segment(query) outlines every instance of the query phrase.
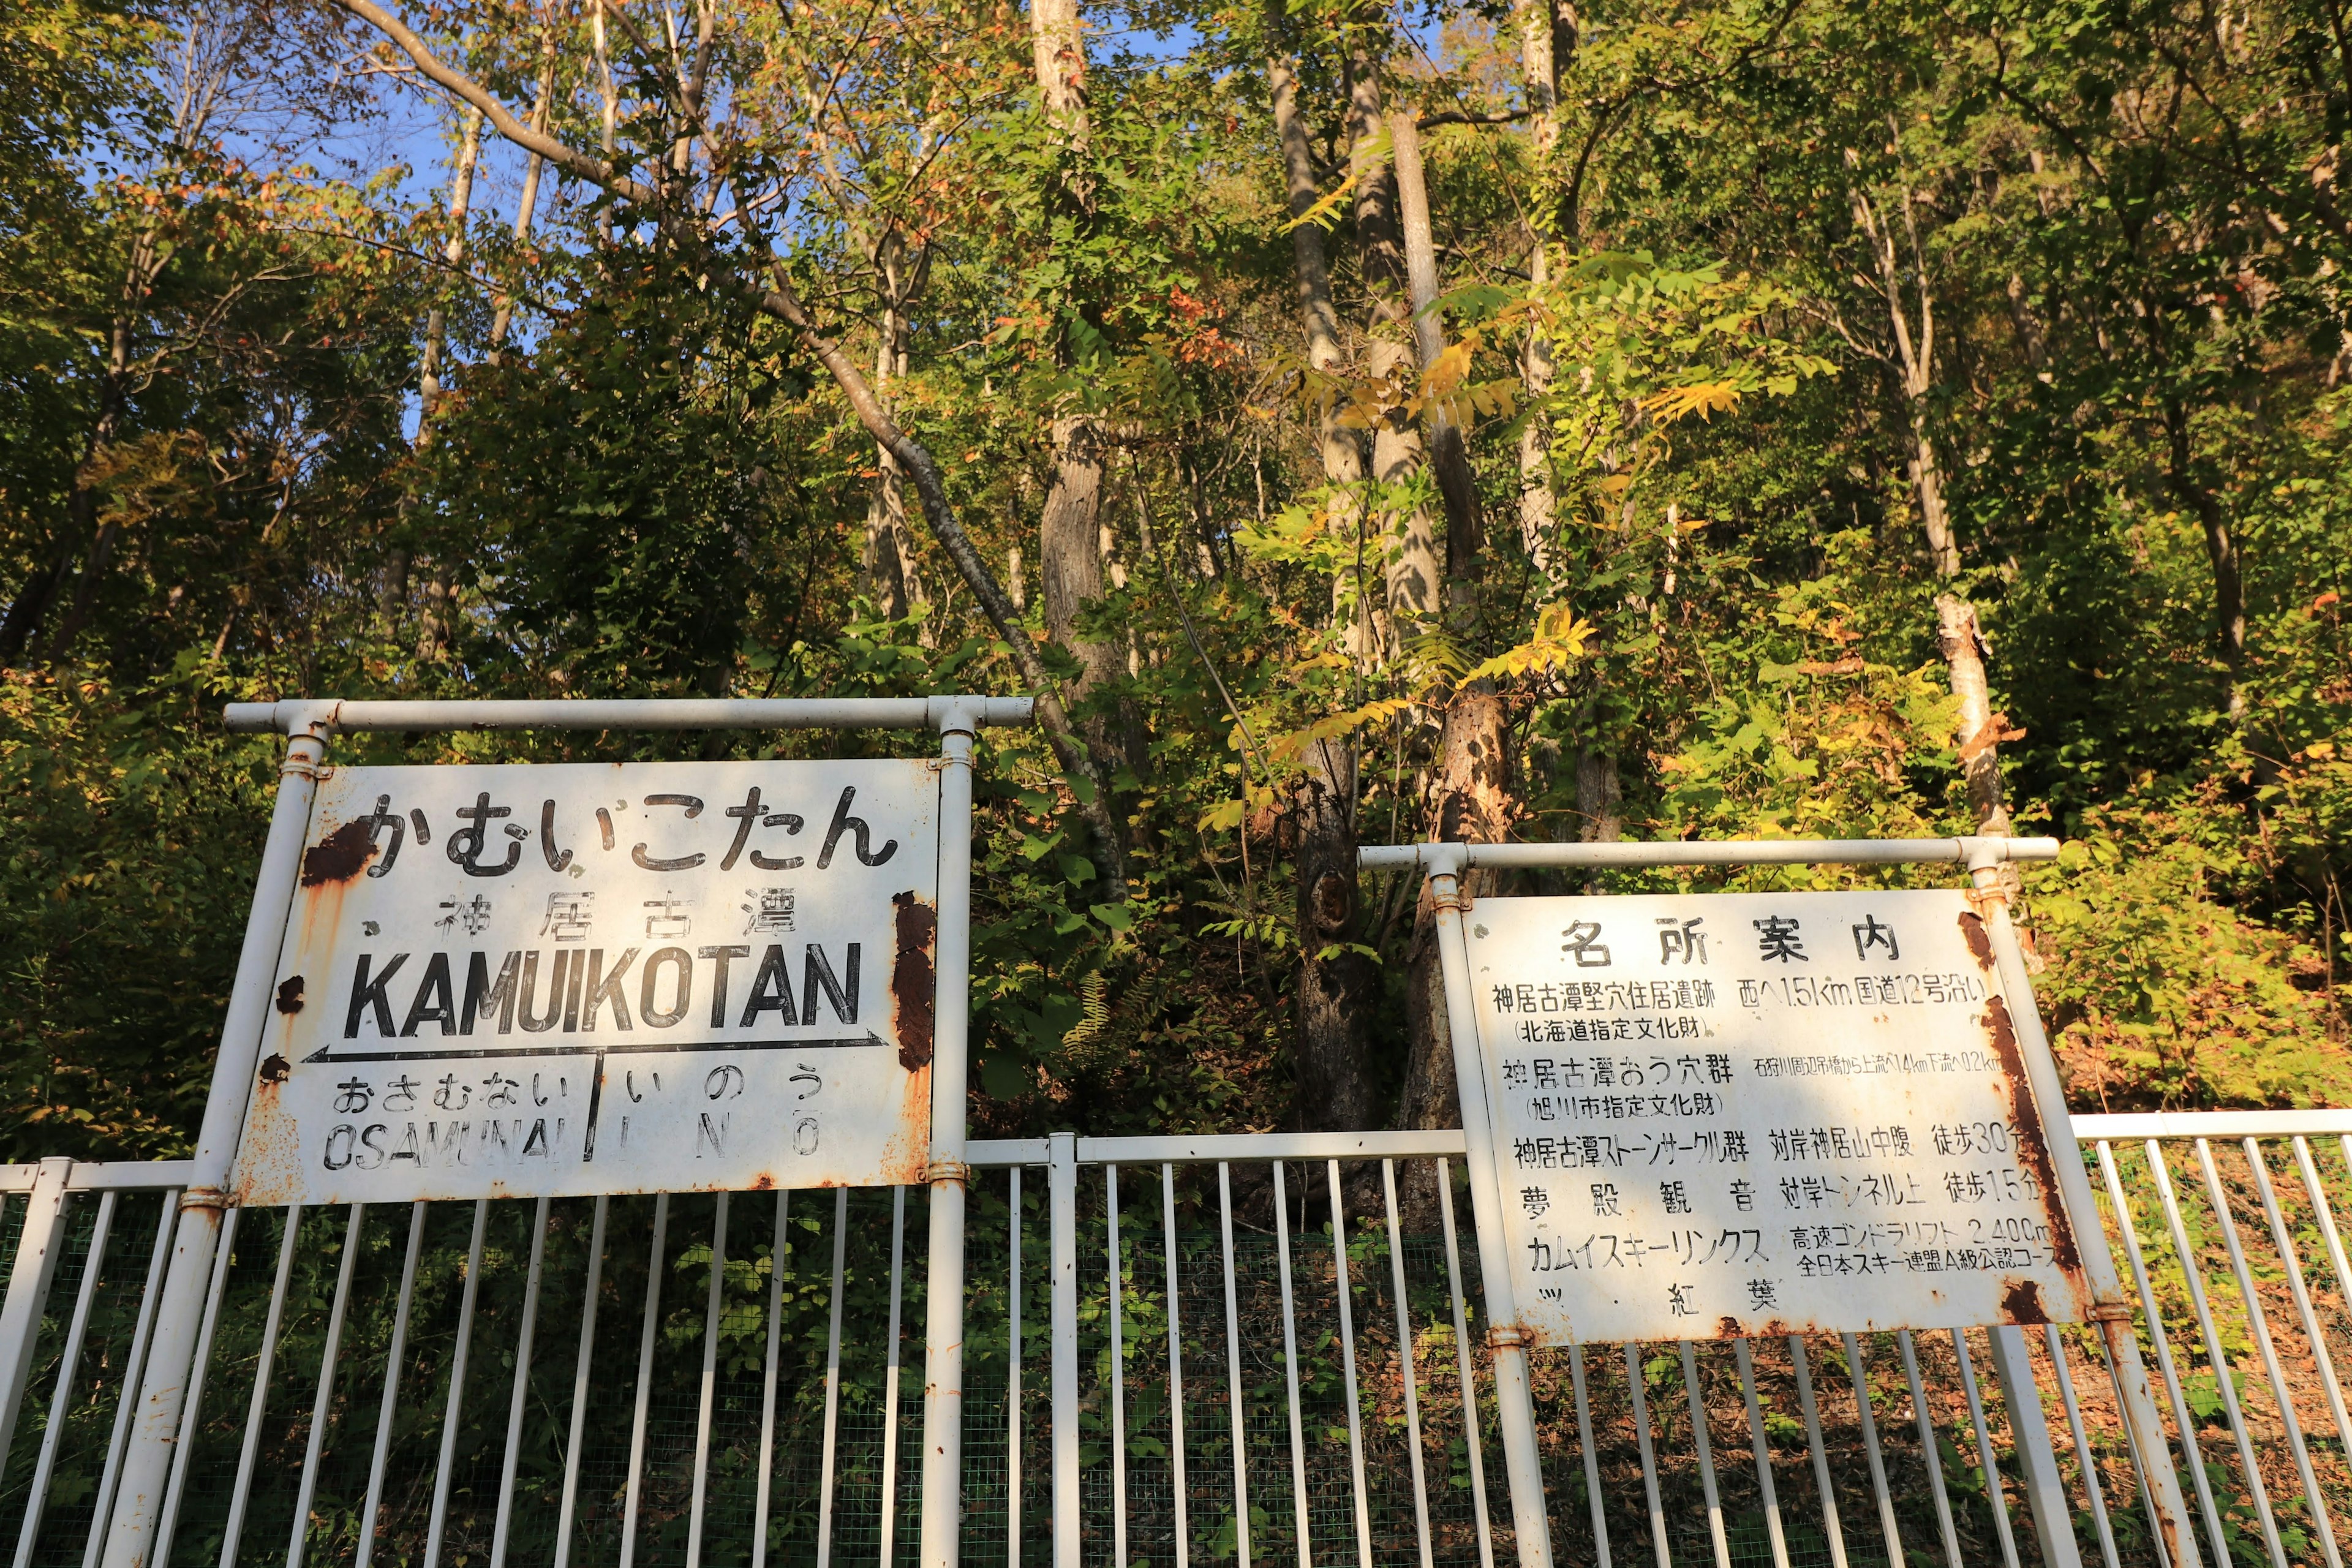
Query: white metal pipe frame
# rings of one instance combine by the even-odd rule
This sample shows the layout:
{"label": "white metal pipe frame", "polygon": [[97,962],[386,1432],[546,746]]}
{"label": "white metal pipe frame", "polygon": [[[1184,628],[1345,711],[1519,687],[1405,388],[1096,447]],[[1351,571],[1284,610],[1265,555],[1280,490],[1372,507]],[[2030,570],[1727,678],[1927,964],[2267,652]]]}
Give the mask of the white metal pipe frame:
{"label": "white metal pipe frame", "polygon": [[[1017,700],[920,699],[798,703],[285,703],[233,709],[232,725],[289,737],[278,804],[197,1154],[184,1162],[0,1166],[0,1534],[19,1567],[241,1563],[727,1564],[1327,1564],[1978,1565],[2341,1563],[2339,1522],[2352,1496],[2352,1430],[2338,1365],[2352,1350],[2352,1279],[2336,1208],[2352,1198],[2352,1111],[2168,1112],[2068,1119],[1999,883],[2002,863],[2054,856],[2050,839],[1395,847],[1365,850],[1367,869],[1427,876],[1443,954],[1465,1125],[1433,1131],[965,1140],[964,1093],[969,834],[940,835],[934,1112],[922,1182],[885,1189],[627,1192],[385,1203],[232,1205],[228,1186],[311,803],[337,730],[861,727],[938,730],[941,821],[965,821],[977,728],[1026,719]],[[1663,1334],[1605,1345],[1537,1334],[1507,1251],[1495,1042],[1472,1025],[1473,871],[1825,865],[1966,868],[2055,1159],[2050,1180],[2081,1244],[2082,1321],[1873,1331]],[[1794,1215],[1772,1245],[1826,1250],[1818,1218]],[[920,1333],[922,1398],[899,1376]]]}
{"label": "white metal pipe frame", "polygon": [[[173,1450],[158,1562],[356,1561],[364,1529],[380,1560],[834,1562],[919,1560],[920,1416],[888,1404],[890,1318],[919,1322],[930,1276],[905,1238],[904,1198],[847,1191],[673,1200],[656,1237],[652,1197],[490,1203],[478,1255],[474,1203],[397,1214],[233,1210],[227,1267],[207,1283],[186,1439]],[[975,1562],[1101,1563],[1125,1533],[1129,1563],[1481,1563],[1518,1551],[1493,1454],[1505,1442],[1482,1298],[1454,1211],[1461,1133],[1291,1135],[1254,1157],[1202,1138],[974,1141],[960,1546]],[[1539,1350],[1527,1357],[1550,1550],[1559,1562],[1854,1563],[2164,1562],[2102,1335],[2059,1326]],[[2200,1559],[2326,1563],[2351,1489],[2340,1374],[2352,1321],[2338,1208],[2352,1194],[2351,1113],[2078,1118],[2076,1129],[2125,1262],[2141,1349],[2155,1362],[2166,1443],[2154,1462],[2183,1479]],[[152,1347],[157,1231],[194,1164],[79,1165],[59,1161],[0,1171],[16,1262],[0,1344],[23,1367],[0,1528],[27,1565],[86,1555],[145,1341]]]}

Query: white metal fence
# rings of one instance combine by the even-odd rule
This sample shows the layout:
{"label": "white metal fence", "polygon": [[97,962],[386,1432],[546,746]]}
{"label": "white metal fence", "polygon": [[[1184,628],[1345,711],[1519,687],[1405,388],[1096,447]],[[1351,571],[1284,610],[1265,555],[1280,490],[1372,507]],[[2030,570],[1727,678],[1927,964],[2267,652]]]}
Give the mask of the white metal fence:
{"label": "white metal fence", "polygon": [[[206,1296],[190,1426],[173,1456],[162,1563],[584,1568],[914,1562],[919,1509],[925,1188],[238,1212]],[[1456,1132],[972,1142],[966,1279],[962,1556],[976,1563],[1486,1567],[1516,1560]],[[1543,1351],[1533,1368],[1552,1553],[1562,1563],[2071,1565],[2162,1562],[2096,1332],[2067,1327]],[[2076,1118],[2076,1127],[2132,1289],[2205,1562],[2341,1564],[2336,1522],[2352,1494],[2352,1431],[2336,1365],[2352,1352],[2352,1282],[2335,1208],[2352,1198],[2352,1113],[2273,1112]],[[0,1316],[0,1543],[18,1568],[89,1568],[117,1483],[183,1167],[50,1162],[0,1170],[0,1244],[15,1259]]]}

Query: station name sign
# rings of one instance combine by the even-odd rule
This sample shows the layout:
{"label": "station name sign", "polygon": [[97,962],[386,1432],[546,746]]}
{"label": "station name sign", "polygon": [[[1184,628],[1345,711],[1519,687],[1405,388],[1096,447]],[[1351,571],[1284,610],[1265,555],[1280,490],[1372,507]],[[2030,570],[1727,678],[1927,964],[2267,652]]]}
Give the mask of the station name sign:
{"label": "station name sign", "polygon": [[1963,891],[1478,900],[1468,915],[1466,942],[1518,1311],[1538,1341],[1601,1342],[2078,1321],[2090,1302],[2043,1121],[2032,1094],[1986,930]]}
{"label": "station name sign", "polygon": [[273,1011],[233,1179],[236,1202],[257,1205],[896,1184],[920,1181],[929,1159],[937,876],[937,764],[890,760],[341,768],[320,782],[281,952]]}

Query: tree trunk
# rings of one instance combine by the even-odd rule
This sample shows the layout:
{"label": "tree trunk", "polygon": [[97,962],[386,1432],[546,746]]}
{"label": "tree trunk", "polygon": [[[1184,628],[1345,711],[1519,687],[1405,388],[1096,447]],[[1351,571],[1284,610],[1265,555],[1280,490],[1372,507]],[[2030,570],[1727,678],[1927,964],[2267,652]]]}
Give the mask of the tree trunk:
{"label": "tree trunk", "polygon": [[[1505,702],[1487,681],[1454,689],[1445,705],[1437,776],[1432,792],[1427,828],[1433,841],[1499,842],[1507,835],[1512,814],[1508,787],[1508,717]],[[1460,1112],[1434,929],[1434,911],[1424,893],[1419,904],[1408,972],[1409,1024],[1412,1031],[1402,1123],[1414,1129],[1458,1125]],[[1445,609],[1448,631],[1466,644],[1478,629],[1481,531],[1477,495],[1462,431],[1439,403],[1431,402],[1424,414],[1433,463],[1447,516]],[[1389,115],[1415,342],[1424,374],[1446,350],[1443,324],[1434,307],[1441,289],[1418,136],[1417,110],[1402,105]],[[1491,876],[1474,872],[1463,879],[1463,893],[1475,898],[1491,889]]]}
{"label": "tree trunk", "polygon": [[[1913,300],[1907,303],[1893,226],[1884,222],[1858,176],[1849,190],[1850,205],[1858,228],[1869,246],[1888,321],[1887,348],[1879,353],[1901,397],[1906,426],[1906,467],[1926,541],[1937,575],[1951,578],[1960,572],[1960,560],[1943,493],[1942,478],[1928,422],[1934,365],[1935,320],[1932,285],[1916,230],[1914,198],[1907,187],[1898,188],[1894,199],[1899,202],[1912,264]],[[1844,155],[1849,169],[1859,172],[1859,154],[1848,148]],[[1916,331],[1910,312],[1916,307]]]}
{"label": "tree trunk", "polygon": [[2029,367],[2038,373],[2047,364],[2046,332],[2032,312],[2022,275],[2012,271],[2007,279],[2006,300],[2020,349]]}
{"label": "tree trunk", "polygon": [[[1934,368],[1935,322],[1933,287],[1916,226],[1915,198],[1906,187],[1897,191],[1911,264],[1913,299],[1907,307],[1892,225],[1884,223],[1858,178],[1849,192],[1857,226],[1869,244],[1888,314],[1888,349],[1882,356],[1902,398],[1906,427],[1906,464],[1923,536],[1937,577],[1948,581],[1958,578],[1962,566],[1929,422]],[[1947,663],[1948,687],[1961,705],[1958,736],[1964,784],[1979,835],[2007,835],[2011,829],[1999,773],[1999,742],[2008,737],[2005,716],[1991,711],[1982,637],[1976,608],[1965,596],[1948,589],[1937,598],[1938,647]],[[1849,169],[1859,168],[1859,156],[1849,148],[1845,155]],[[2004,867],[2003,880],[2014,889],[2016,873]]]}
{"label": "tree trunk", "polygon": [[[1380,151],[1386,122],[1378,58],[1370,46],[1375,25],[1368,21],[1354,30],[1348,70],[1349,102],[1347,119],[1355,195],[1353,216],[1369,315],[1364,370],[1373,382],[1412,383],[1411,309],[1406,300],[1403,247],[1395,209],[1396,191],[1391,156]],[[1406,512],[1384,511],[1379,556],[1386,560],[1382,595],[1385,616],[1384,654],[1394,655],[1408,637],[1428,631],[1440,604],[1440,574],[1433,521],[1423,507]],[[1371,445],[1371,478],[1383,488],[1402,485],[1418,469],[1424,455],[1419,429],[1393,415],[1375,426]]]}
{"label": "tree trunk", "polygon": [[[1076,626],[1084,606],[1102,596],[1104,581],[1100,542],[1105,451],[1102,432],[1086,414],[1064,412],[1051,426],[1054,473],[1041,512],[1039,562],[1042,602],[1049,632],[1082,666],[1075,690],[1081,699],[1118,674],[1124,661],[1116,644],[1079,637]],[[1051,198],[1087,227],[1093,210],[1091,184],[1079,166],[1089,142],[1085,52],[1076,0],[1032,0],[1031,17],[1034,67],[1045,117],[1055,132],[1066,160]],[[1105,761],[1140,761],[1121,755],[1108,724],[1097,719],[1084,725],[1089,744]],[[1072,361],[1066,339],[1057,350],[1065,366]]]}
{"label": "tree trunk", "polygon": [[34,568],[11,601],[5,618],[0,620],[0,668],[13,668],[23,654],[53,598],[58,583],[68,563],[66,558],[70,549],[70,541],[61,544],[56,555]]}
{"label": "tree trunk", "polygon": [[1927,426],[1924,394],[1910,402],[1906,469],[1919,513],[1922,531],[1938,577],[1956,577],[1961,570],[1961,561],[1952,527],[1936,447]]}
{"label": "tree trunk", "polygon": [[1041,591],[1047,626],[1054,638],[1076,655],[1084,668],[1078,685],[1082,693],[1116,676],[1120,661],[1112,643],[1081,637],[1076,624],[1081,608],[1102,596],[1104,586],[1099,520],[1101,508],[1104,456],[1096,422],[1080,416],[1055,420],[1054,427],[1055,472],[1042,508],[1040,551]]}
{"label": "tree trunk", "polygon": [[2197,474],[2188,409],[2177,400],[2167,399],[2163,410],[2168,449],[2168,483],[2200,520],[2213,576],[2217,651],[2224,668],[2227,684],[2226,707],[2231,721],[2242,719],[2246,705],[2242,685],[2245,658],[2246,632],[2241,548],[2231,521],[2209,487]]}
{"label": "tree trunk", "polygon": [[[453,181],[448,210],[451,232],[444,251],[445,260],[453,270],[463,261],[472,188],[478,158],[484,115],[478,109],[470,109],[466,116],[460,146],[453,168]],[[441,363],[446,348],[446,320],[445,308],[436,302],[429,310],[419,373],[420,413],[415,452],[421,458],[431,447],[442,394]],[[454,620],[452,613],[456,575],[453,563],[440,559],[429,577],[427,596],[420,616],[415,658],[420,665],[440,661],[449,646]],[[402,498],[400,532],[406,536],[413,519],[416,493],[413,485]],[[414,544],[404,536],[399,542],[403,605],[390,606],[395,614],[405,603],[406,552]]]}
{"label": "tree trunk", "polygon": [[[1441,290],[1417,130],[1418,110],[1409,105],[1393,110],[1389,116],[1410,292],[1412,332],[1423,374],[1433,371],[1445,349],[1444,325],[1435,308]],[[1481,546],[1480,509],[1463,432],[1441,401],[1431,401],[1424,407],[1425,435],[1447,521],[1446,603],[1448,622],[1458,633],[1476,613],[1475,566]]]}
{"label": "tree trunk", "polygon": [[[877,477],[869,500],[863,565],[868,593],[887,619],[904,619],[925,603],[907,518],[903,471],[888,448],[877,446]],[[900,275],[894,260],[887,258],[883,272],[890,300],[884,309],[877,352],[875,390],[877,396],[885,395],[889,382],[907,373],[906,321],[898,307]]]}
{"label": "tree trunk", "polygon": [[[611,55],[605,0],[591,0],[591,37],[593,58],[600,106],[600,148],[607,163],[613,161],[616,147],[619,100]],[[612,207],[608,205],[598,210],[597,225],[600,239],[609,247],[614,234]]]}
{"label": "tree trunk", "polygon": [[[519,250],[527,242],[535,220],[536,203],[544,161],[536,152],[527,154],[513,231]],[[532,130],[544,134],[550,117],[557,58],[552,31],[542,34],[541,69],[530,123]],[[501,292],[496,300],[487,357],[494,364],[501,362],[503,348],[509,332],[515,305],[511,295]]]}
{"label": "tree trunk", "polygon": [[1356,1131],[1374,1125],[1376,1116],[1370,1064],[1370,1023],[1378,991],[1378,975],[1370,958],[1345,944],[1360,942],[1361,904],[1357,860],[1355,755],[1350,748],[1326,742],[1291,797],[1299,840],[1295,863],[1301,963],[1296,988],[1297,1121],[1304,1131]]}
{"label": "tree trunk", "polygon": [[2006,731],[2007,715],[1992,711],[1984,658],[1984,646],[1974,606],[1959,595],[1937,595],[1938,646],[1948,666],[1950,689],[1959,702],[1959,757],[1968,799],[1979,835],[2006,836],[2011,831],[1998,764],[1998,742],[2015,734]]}
{"label": "tree trunk", "polygon": [[[1551,541],[1557,509],[1552,483],[1549,424],[1538,410],[1549,387],[1555,369],[1551,347],[1539,324],[1530,327],[1522,357],[1522,374],[1529,413],[1520,433],[1518,518],[1522,548],[1546,583],[1556,581]],[[1556,19],[1551,0],[1520,0],[1523,71],[1539,196],[1549,196],[1559,184],[1552,165],[1558,141],[1558,64],[1555,49]],[[1549,283],[1550,238],[1542,208],[1550,204],[1539,200],[1531,245],[1530,279],[1538,292]]]}
{"label": "tree trunk", "polygon": [[1083,153],[1087,139],[1087,63],[1076,0],[1032,0],[1031,21],[1034,68],[1044,110],[1066,152]]}
{"label": "tree trunk", "polygon": [[[1289,803],[1299,842],[1295,863],[1300,964],[1296,991],[1297,1121],[1305,1131],[1355,1131],[1371,1125],[1374,1116],[1369,1028],[1379,979],[1370,958],[1346,945],[1359,940],[1360,894],[1356,818],[1358,752],[1351,739],[1339,736],[1310,747]],[[1338,371],[1343,360],[1320,228],[1300,220],[1316,200],[1316,184],[1306,129],[1296,102],[1297,81],[1287,61],[1277,52],[1267,61],[1275,124],[1283,157],[1292,229],[1296,283],[1310,366],[1327,374]],[[1347,616],[1345,639],[1360,669],[1372,662],[1371,608],[1360,577],[1364,545],[1357,491],[1363,476],[1362,449],[1355,435],[1326,414],[1319,433],[1319,448],[1335,527],[1355,532],[1358,567],[1334,579],[1335,610]],[[1265,19],[1270,36],[1278,28],[1281,11],[1269,5]]]}
{"label": "tree trunk", "polygon": [[[1622,824],[1620,815],[1621,789],[1616,756],[1591,737],[1575,752],[1575,786],[1580,842],[1615,842],[1622,837]],[[1588,725],[1593,721],[1588,710]]]}

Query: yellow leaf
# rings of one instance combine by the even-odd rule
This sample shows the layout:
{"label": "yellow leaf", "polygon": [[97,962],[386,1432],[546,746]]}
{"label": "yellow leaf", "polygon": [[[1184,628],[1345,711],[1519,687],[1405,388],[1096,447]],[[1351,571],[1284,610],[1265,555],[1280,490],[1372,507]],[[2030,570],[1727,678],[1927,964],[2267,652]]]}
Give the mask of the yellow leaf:
{"label": "yellow leaf", "polygon": [[1237,799],[1221,803],[1204,814],[1199,820],[1199,826],[1202,831],[1213,832],[1232,829],[1239,826],[1246,814],[1246,804]]}
{"label": "yellow leaf", "polygon": [[1277,233],[1287,234],[1311,223],[1328,230],[1336,226],[1339,207],[1352,187],[1354,181],[1351,175],[1331,191],[1318,199],[1297,217],[1280,227]]}
{"label": "yellow leaf", "polygon": [[1538,615],[1535,637],[1529,641],[1486,660],[1464,672],[1459,679],[1464,685],[1481,679],[1517,678],[1562,668],[1580,658],[1594,629],[1590,623],[1577,621],[1568,605],[1550,605]]}
{"label": "yellow leaf", "polygon": [[1298,731],[1275,737],[1268,749],[1278,761],[1286,764],[1294,763],[1312,745],[1353,732],[1366,726],[1384,722],[1412,705],[1403,700],[1381,700],[1323,719]]}
{"label": "yellow leaf", "polygon": [[1672,423],[1694,412],[1707,420],[1717,411],[1729,411],[1737,405],[1739,396],[1738,387],[1732,382],[1712,382],[1672,387],[1640,400],[1641,405],[1662,423]]}
{"label": "yellow leaf", "polygon": [[1470,370],[1472,345],[1466,342],[1458,342],[1448,346],[1427,370],[1423,382],[1424,395],[1432,396],[1443,396],[1463,384],[1467,378]]}

